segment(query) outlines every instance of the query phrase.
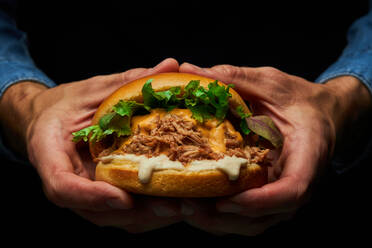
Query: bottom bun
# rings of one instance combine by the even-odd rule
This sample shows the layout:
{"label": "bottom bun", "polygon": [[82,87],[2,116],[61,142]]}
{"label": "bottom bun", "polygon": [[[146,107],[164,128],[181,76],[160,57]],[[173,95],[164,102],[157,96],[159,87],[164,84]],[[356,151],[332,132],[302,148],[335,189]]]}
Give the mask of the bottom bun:
{"label": "bottom bun", "polygon": [[141,183],[138,177],[138,166],[135,162],[129,161],[121,164],[105,163],[99,162],[96,168],[96,180],[104,181],[130,192],[141,194],[156,196],[175,197],[213,197],[231,195],[253,188],[262,186],[267,183],[267,167],[254,164],[248,165],[241,168],[238,179],[234,180],[230,180],[226,174],[218,170],[192,171],[182,170],[182,171],[170,169],[164,170],[154,171],[148,183]]}

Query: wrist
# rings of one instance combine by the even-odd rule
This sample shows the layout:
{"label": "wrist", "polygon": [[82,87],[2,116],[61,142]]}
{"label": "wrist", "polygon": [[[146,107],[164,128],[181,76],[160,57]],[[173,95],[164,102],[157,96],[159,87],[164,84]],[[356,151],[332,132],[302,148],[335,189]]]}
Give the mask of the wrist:
{"label": "wrist", "polygon": [[35,114],[34,101],[37,95],[47,89],[47,87],[37,82],[23,81],[15,84],[9,87],[4,93],[0,99],[0,122],[3,132],[4,142],[15,152],[25,156],[27,155],[26,148],[26,131]]}
{"label": "wrist", "polygon": [[332,79],[325,83],[325,87],[326,87],[335,95],[338,100],[339,108],[338,112],[342,115],[341,119],[349,119],[345,122],[353,122],[358,120],[358,118],[370,109],[372,105],[372,100],[371,95],[366,87],[360,80],[355,77],[351,76],[343,76]]}
{"label": "wrist", "polygon": [[337,146],[342,149],[346,144],[353,143],[350,141],[356,140],[361,134],[362,136],[368,126],[368,122],[364,121],[366,117],[368,117],[367,113],[371,112],[372,106],[372,98],[370,93],[366,86],[358,79],[352,76],[342,76],[330,80],[323,85],[337,98],[337,104],[334,111],[335,121],[337,136]]}

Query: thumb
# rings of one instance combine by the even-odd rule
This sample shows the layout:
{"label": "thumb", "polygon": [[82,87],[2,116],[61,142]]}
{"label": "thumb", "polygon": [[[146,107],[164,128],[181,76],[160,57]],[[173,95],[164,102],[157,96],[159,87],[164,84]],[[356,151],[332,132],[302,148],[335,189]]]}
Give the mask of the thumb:
{"label": "thumb", "polygon": [[179,67],[178,63],[175,59],[169,58],[164,60],[154,67],[152,68],[136,68],[128,70],[127,71],[113,74],[96,76],[88,79],[73,83],[72,86],[75,87],[74,94],[74,98],[82,99],[81,95],[82,96],[95,96],[94,98],[90,97],[86,98],[89,102],[89,106],[92,106],[93,108],[97,108],[101,102],[116,90],[122,86],[134,80],[155,74],[167,72],[178,72]]}
{"label": "thumb", "polygon": [[130,82],[140,78],[155,74],[169,72],[178,72],[179,66],[177,60],[176,60],[172,58],[167,58],[162,61],[154,67],[152,68],[137,68],[128,70],[124,72],[113,74],[109,76],[112,77],[112,82],[114,87],[119,87]]}

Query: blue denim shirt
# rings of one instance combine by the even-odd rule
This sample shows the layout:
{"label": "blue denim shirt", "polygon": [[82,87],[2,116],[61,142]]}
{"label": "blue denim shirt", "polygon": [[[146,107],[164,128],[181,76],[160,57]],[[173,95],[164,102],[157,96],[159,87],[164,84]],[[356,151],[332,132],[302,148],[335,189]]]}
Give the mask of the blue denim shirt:
{"label": "blue denim shirt", "polygon": [[[27,46],[26,34],[19,30],[10,16],[0,9],[0,97],[8,87],[20,81],[29,80],[38,82],[50,87],[57,86],[50,78],[37,68],[29,54]],[[344,75],[351,75],[357,77],[369,90],[372,95],[372,9],[368,14],[355,21],[348,32],[348,44],[336,62],[320,75],[316,82],[323,83],[332,78]],[[337,172],[342,172],[351,166],[355,166],[368,152],[372,150],[372,137],[370,144],[366,146],[352,163],[345,163],[334,161],[334,167]],[[0,136],[0,156],[5,156],[14,161],[21,161],[10,150],[5,147]],[[369,5],[372,6],[372,0]]]}

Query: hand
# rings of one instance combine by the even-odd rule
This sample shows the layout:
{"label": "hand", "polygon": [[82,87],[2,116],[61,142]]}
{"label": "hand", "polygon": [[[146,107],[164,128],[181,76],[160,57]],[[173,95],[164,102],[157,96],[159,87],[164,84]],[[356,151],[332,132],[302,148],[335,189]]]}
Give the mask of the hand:
{"label": "hand", "polygon": [[235,84],[235,88],[245,100],[249,100],[253,107],[253,113],[269,115],[283,134],[284,142],[280,156],[273,166],[269,170],[269,183],[262,187],[249,190],[231,197],[213,201],[188,200],[185,204],[195,209],[195,214],[188,217],[188,223],[200,228],[211,232],[228,233],[235,233],[245,235],[257,235],[279,222],[291,218],[301,206],[307,202],[319,178],[325,171],[335,148],[336,140],[340,138],[349,122],[357,121],[359,114],[371,107],[371,100],[368,90],[354,77],[343,77],[337,78],[323,85],[311,83],[302,78],[290,75],[270,67],[254,68],[237,67],[226,65],[216,66],[209,69],[203,69],[186,63],[180,66],[180,72],[185,72],[197,74],[219,80],[223,82]]}
{"label": "hand", "polygon": [[[73,143],[71,133],[89,125],[92,117],[100,103],[114,91],[122,85],[137,78],[157,73],[174,71],[178,71],[178,63],[172,59],[167,59],[155,67],[150,69],[139,68],[112,75],[94,77],[86,80],[65,84],[49,89],[37,83],[27,82],[17,84],[9,88],[2,97],[0,107],[3,125],[9,132],[10,140],[14,140],[14,148],[21,152],[27,150],[28,157],[38,172],[42,181],[45,194],[52,202],[61,207],[69,208],[90,221],[99,225],[117,226],[132,232],[140,232],[170,224],[180,219],[177,217],[178,205],[174,202],[165,199],[159,200],[144,197],[140,199],[136,198],[124,191],[107,183],[93,180],[95,167],[92,162],[86,145]],[[161,218],[156,215],[165,216],[174,216],[170,218]],[[17,140],[13,137],[17,133]]]}

